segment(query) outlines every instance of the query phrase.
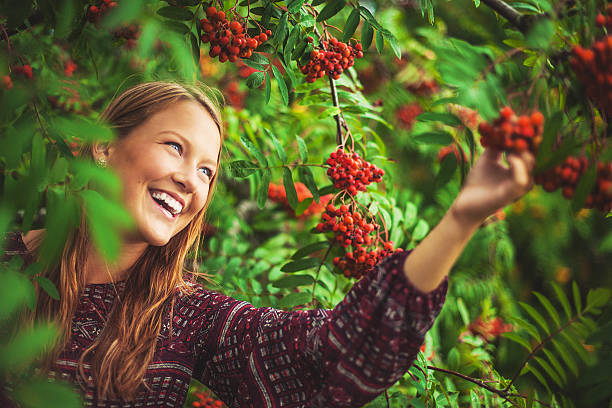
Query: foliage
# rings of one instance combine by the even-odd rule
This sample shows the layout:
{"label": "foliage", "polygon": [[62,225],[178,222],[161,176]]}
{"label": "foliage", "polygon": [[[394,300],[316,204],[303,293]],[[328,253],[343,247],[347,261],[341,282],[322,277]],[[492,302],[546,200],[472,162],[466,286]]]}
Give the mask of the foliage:
{"label": "foliage", "polygon": [[[0,233],[46,228],[40,260],[24,270],[18,257],[2,266],[0,372],[16,384],[11,396],[26,406],[54,403],[58,406],[79,406],[78,398],[63,384],[48,384],[32,375],[30,365],[55,336],[53,326],[14,327],[21,310],[35,307],[34,284],[57,297],[57,289],[40,273],[44,265],[54,261],[70,231],[85,217],[95,245],[111,259],[118,255],[118,233],[132,224],[119,199],[120,183],[114,175],[72,154],[82,142],[113,139],[113,133],[95,119],[116,92],[140,81],[161,78],[203,81],[220,89],[225,98],[226,139],[221,184],[209,210],[207,235],[202,250],[202,270],[212,275],[211,288],[259,306],[283,308],[333,308],[355,281],[342,275],[331,259],[346,254],[329,236],[315,231],[320,215],[300,216],[329,193],[339,202],[350,199],[326,177],[326,159],[340,146],[349,148],[386,172],[381,183],[373,183],[353,198],[382,228],[384,240],[407,250],[418,244],[447,210],[481,148],[478,121],[494,119],[503,105],[523,114],[538,109],[546,118],[542,143],[537,157],[538,171],[547,171],[572,155],[583,154],[591,165],[612,160],[606,112],[586,96],[587,85],[577,79],[567,59],[575,43],[587,48],[606,33],[593,22],[606,3],[539,0],[509,3],[514,13],[496,8],[497,0],[408,1],[398,4],[371,1],[315,0],[215,2],[232,19],[245,22],[250,37],[269,29],[272,35],[247,58],[223,64],[209,56],[200,21],[211,4],[193,0],[155,1],[123,0],[92,17],[92,4],[102,10],[104,3],[81,0],[38,0],[1,6],[0,94]],[[401,380],[368,406],[599,406],[610,397],[610,276],[605,274],[612,263],[610,216],[582,208],[596,181],[586,177],[569,203],[558,193],[547,193],[538,187],[524,199],[493,215],[478,231],[454,268],[447,302],[414,365]],[[309,83],[300,69],[331,36],[345,43],[360,43],[364,53],[335,80],[325,76]],[[270,183],[282,184],[290,210],[269,200]],[[502,334],[487,322],[511,321],[513,331]],[[311,194],[301,198],[294,185],[299,180]],[[438,157],[439,148],[452,145],[456,153]]]}

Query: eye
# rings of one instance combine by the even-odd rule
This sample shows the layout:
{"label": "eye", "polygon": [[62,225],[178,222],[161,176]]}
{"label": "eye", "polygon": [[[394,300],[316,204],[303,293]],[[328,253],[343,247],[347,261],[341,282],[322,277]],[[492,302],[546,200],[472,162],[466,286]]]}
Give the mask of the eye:
{"label": "eye", "polygon": [[209,168],[207,167],[203,167],[199,169],[202,173],[202,174],[206,175],[209,179],[211,179],[213,175],[213,171]]}
{"label": "eye", "polygon": [[173,142],[166,142],[165,144],[169,146],[173,149],[177,151],[180,154],[182,154],[182,147],[179,143]]}

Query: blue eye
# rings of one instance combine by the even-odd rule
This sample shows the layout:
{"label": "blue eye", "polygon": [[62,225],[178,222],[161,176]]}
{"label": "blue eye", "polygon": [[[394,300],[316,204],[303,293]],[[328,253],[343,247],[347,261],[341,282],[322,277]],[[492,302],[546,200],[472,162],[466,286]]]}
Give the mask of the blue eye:
{"label": "blue eye", "polygon": [[175,142],[166,142],[166,144],[170,146],[180,154],[182,153],[182,148],[180,144]]}
{"label": "blue eye", "polygon": [[213,172],[210,168],[204,167],[203,167],[199,170],[209,178],[212,178]]}

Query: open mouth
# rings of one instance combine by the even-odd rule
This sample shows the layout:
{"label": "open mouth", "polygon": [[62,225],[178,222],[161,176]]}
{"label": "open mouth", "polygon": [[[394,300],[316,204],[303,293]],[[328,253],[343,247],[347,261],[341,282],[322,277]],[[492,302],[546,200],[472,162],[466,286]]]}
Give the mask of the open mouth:
{"label": "open mouth", "polygon": [[182,204],[176,200],[171,196],[163,191],[155,190],[150,190],[150,194],[152,199],[158,206],[167,217],[172,218],[176,218],[181,212],[183,208]]}

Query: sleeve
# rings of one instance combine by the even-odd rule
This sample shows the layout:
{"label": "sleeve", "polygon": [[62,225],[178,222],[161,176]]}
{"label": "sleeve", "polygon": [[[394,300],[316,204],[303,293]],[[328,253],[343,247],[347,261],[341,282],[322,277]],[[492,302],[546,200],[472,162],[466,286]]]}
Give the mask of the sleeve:
{"label": "sleeve", "polygon": [[224,297],[206,328],[205,349],[210,352],[197,355],[194,377],[205,384],[230,407],[359,407],[370,401],[398,380],[411,366],[428,331],[443,306],[448,285],[447,277],[433,292],[423,293],[412,286],[403,273],[403,261],[409,252],[400,252],[388,257],[357,283],[333,310],[316,310],[289,312],[268,308],[255,308],[247,303]]}

